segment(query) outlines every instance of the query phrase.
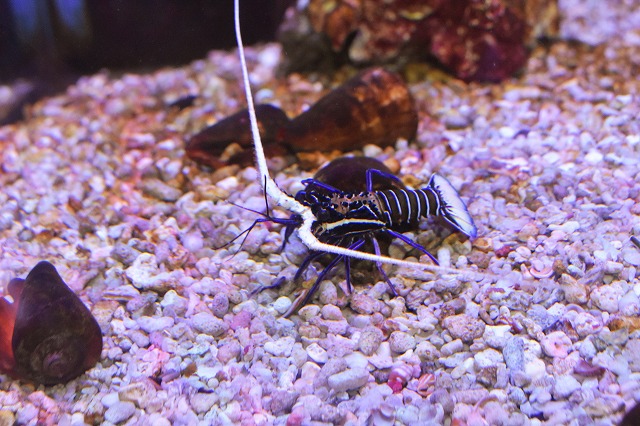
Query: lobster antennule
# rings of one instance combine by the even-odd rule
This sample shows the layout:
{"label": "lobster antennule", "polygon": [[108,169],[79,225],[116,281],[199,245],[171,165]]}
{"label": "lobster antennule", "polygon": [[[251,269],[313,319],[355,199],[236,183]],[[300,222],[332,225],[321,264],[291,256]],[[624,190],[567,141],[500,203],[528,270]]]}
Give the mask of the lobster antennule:
{"label": "lobster antennule", "polygon": [[455,228],[466,235],[471,239],[475,239],[477,235],[477,229],[472,218],[469,213],[465,204],[460,197],[458,193],[447,179],[437,174],[433,174],[428,185],[437,195],[439,202],[439,214],[449,223]]}

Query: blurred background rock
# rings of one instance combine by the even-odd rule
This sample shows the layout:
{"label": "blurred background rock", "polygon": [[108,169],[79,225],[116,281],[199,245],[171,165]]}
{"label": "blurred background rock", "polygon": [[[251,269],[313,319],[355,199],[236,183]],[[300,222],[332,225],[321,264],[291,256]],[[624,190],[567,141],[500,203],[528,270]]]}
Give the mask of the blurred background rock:
{"label": "blurred background rock", "polygon": [[[165,65],[179,65],[204,56],[208,50],[235,48],[235,36],[233,30],[233,1],[227,0],[0,0],[0,124],[19,120],[22,116],[23,106],[37,99],[60,91],[82,74],[91,73],[103,68],[114,70],[137,70]],[[285,10],[292,0],[242,0],[241,5],[241,22],[245,44],[274,40]]]}
{"label": "blurred background rock", "polygon": [[[438,0],[242,0],[241,5],[241,23],[245,44],[277,40],[284,46],[280,73],[315,72],[329,74],[346,64],[362,68],[378,64],[398,71],[411,62],[430,62],[460,80],[499,82],[516,74],[525,64],[530,50],[539,39],[556,37],[559,23],[558,0],[461,0],[454,2]],[[83,74],[93,73],[105,68],[112,72],[139,71],[165,65],[180,65],[205,56],[209,50],[235,48],[233,0],[0,0],[0,125],[21,119],[27,105],[42,97],[61,91]]]}

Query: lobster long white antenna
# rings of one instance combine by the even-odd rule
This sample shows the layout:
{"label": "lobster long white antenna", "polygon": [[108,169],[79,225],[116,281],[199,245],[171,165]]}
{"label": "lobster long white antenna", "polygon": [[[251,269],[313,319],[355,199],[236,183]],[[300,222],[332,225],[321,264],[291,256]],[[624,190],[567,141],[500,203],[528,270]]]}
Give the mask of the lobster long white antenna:
{"label": "lobster long white antenna", "polygon": [[320,242],[311,231],[315,218],[310,208],[301,204],[280,189],[270,176],[258,127],[244,51],[244,47],[241,36],[239,13],[239,0],[234,0],[234,10],[235,30],[241,64],[245,93],[249,114],[257,166],[265,192],[280,206],[302,216],[303,224],[298,230],[298,234],[302,242],[311,250],[321,251],[366,260],[428,270],[438,272],[457,274],[474,271],[455,269],[427,263],[421,263],[402,260],[349,249]]}
{"label": "lobster long white antenna", "polygon": [[279,205],[298,214],[303,215],[307,209],[293,198],[279,189],[274,181],[270,176],[259,131],[251,89],[244,51],[240,28],[239,9],[239,0],[234,0],[234,13],[236,40],[237,40],[242,72],[245,93],[249,114],[257,167],[260,175],[263,187],[267,194]]}

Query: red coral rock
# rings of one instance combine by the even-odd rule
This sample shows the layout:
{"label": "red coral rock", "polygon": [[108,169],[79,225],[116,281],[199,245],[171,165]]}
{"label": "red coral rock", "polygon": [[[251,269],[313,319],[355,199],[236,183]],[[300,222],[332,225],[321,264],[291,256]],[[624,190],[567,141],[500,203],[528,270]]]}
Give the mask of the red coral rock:
{"label": "red coral rock", "polygon": [[[316,31],[326,34],[335,53],[347,48],[351,61],[363,63],[397,61],[403,56],[414,57],[433,56],[457,77],[467,81],[476,80],[498,81],[508,77],[524,66],[527,58],[527,48],[533,37],[556,34],[558,23],[557,1],[553,0],[465,0],[455,1],[433,0],[390,0],[381,5],[379,0],[311,0],[307,11],[311,25]],[[352,34],[356,34],[351,44],[347,46]]]}

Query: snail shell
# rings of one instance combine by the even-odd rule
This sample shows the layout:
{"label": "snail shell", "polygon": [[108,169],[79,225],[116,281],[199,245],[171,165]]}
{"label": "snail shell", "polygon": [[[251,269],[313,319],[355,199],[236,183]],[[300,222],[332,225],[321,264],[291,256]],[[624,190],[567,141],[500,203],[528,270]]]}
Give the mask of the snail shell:
{"label": "snail shell", "polygon": [[326,95],[305,112],[291,121],[284,131],[282,141],[288,143],[296,151],[329,151],[336,150],[347,151],[361,148],[369,143],[383,147],[393,145],[400,137],[409,140],[414,138],[418,128],[418,118],[413,99],[407,86],[399,75],[380,68],[373,68],[360,73]]}
{"label": "snail shell", "polygon": [[387,383],[394,393],[400,392],[402,389],[412,378],[417,376],[420,372],[420,368],[416,365],[402,364],[397,364],[391,369]]}
{"label": "snail shell", "polygon": [[[11,352],[7,354],[7,340],[8,328],[4,326],[1,334],[0,348],[3,352],[0,357],[0,369],[15,378],[46,385],[64,383],[78,376],[96,364],[102,351],[102,335],[99,325],[89,310],[64,282],[52,264],[43,260],[35,266],[24,280],[15,278],[9,285],[9,291],[15,302],[8,307],[5,299],[0,306],[0,316],[4,325],[7,316],[15,312],[11,343]],[[12,322],[10,317],[6,323]]]}

